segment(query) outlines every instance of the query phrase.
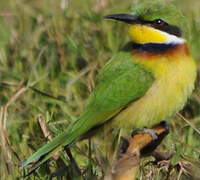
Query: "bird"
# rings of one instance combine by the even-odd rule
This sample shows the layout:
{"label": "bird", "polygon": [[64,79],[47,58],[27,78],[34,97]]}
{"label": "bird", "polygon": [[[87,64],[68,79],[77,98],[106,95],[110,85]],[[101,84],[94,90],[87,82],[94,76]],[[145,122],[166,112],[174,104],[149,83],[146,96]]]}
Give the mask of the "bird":
{"label": "bird", "polygon": [[85,136],[91,132],[99,131],[102,132],[103,127],[109,127],[113,129],[124,129],[128,131],[136,128],[149,127],[165,120],[170,122],[172,116],[182,109],[188,98],[193,91],[197,72],[195,61],[192,56],[189,49],[189,29],[187,20],[179,9],[175,5],[167,3],[163,1],[159,2],[147,2],[139,5],[132,13],[112,14],[103,17],[107,20],[120,21],[128,26],[127,34],[130,36],[130,40],[125,47],[119,50],[104,66],[99,72],[96,79],[96,84],[94,89],[90,95],[83,111],[74,123],[68,128],[38,150],[22,164],[22,169],[34,162],[32,170],[37,168],[51,157],[56,152],[60,150],[65,146],[69,146],[76,141],[80,140]]}

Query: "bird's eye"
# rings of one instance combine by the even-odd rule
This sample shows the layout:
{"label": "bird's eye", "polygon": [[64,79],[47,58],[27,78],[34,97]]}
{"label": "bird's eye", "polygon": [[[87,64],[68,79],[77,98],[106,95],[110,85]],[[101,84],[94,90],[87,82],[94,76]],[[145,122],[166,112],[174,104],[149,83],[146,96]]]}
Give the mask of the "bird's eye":
{"label": "bird's eye", "polygon": [[165,22],[161,19],[156,19],[154,22],[155,25],[160,26],[164,25]]}

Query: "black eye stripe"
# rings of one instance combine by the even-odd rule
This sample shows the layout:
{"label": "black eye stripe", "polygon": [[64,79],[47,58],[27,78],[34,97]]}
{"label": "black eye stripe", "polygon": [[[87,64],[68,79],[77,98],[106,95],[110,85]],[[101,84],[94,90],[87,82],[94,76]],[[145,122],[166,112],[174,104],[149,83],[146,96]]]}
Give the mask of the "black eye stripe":
{"label": "black eye stripe", "polygon": [[143,23],[142,24],[150,26],[160,30],[176,36],[179,37],[183,36],[182,35],[182,33],[180,29],[181,28],[179,28],[176,26],[168,24],[168,23],[161,19],[157,19],[153,21],[149,21],[141,20],[141,19],[139,20]]}
{"label": "black eye stripe", "polygon": [[181,37],[182,33],[180,29],[176,26],[170,25],[166,23],[162,24],[164,25],[156,26],[152,25],[152,27],[153,27],[160,30],[176,36]]}

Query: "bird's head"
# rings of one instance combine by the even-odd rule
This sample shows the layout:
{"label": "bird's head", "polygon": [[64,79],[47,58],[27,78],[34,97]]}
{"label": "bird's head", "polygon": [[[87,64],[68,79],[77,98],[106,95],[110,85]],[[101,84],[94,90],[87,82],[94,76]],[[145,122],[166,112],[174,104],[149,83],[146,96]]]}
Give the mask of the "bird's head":
{"label": "bird's head", "polygon": [[140,5],[133,13],[129,14],[113,14],[105,16],[106,19],[112,19],[122,21],[126,23],[130,24],[129,33],[133,42],[141,44],[150,43],[158,43],[175,44],[179,44],[184,43],[188,36],[188,27],[187,22],[185,18],[182,14],[174,5],[170,4],[165,4],[164,2],[160,2],[148,3]]}

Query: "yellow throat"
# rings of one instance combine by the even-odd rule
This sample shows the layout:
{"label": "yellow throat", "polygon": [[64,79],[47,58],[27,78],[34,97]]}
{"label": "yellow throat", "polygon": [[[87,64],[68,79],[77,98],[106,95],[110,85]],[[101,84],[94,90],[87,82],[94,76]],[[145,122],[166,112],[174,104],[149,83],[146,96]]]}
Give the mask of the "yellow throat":
{"label": "yellow throat", "polygon": [[154,28],[149,26],[138,24],[132,24],[129,29],[129,33],[133,42],[140,43],[138,44],[151,43],[184,43],[185,40],[183,38],[179,38],[174,35],[172,35]]}

